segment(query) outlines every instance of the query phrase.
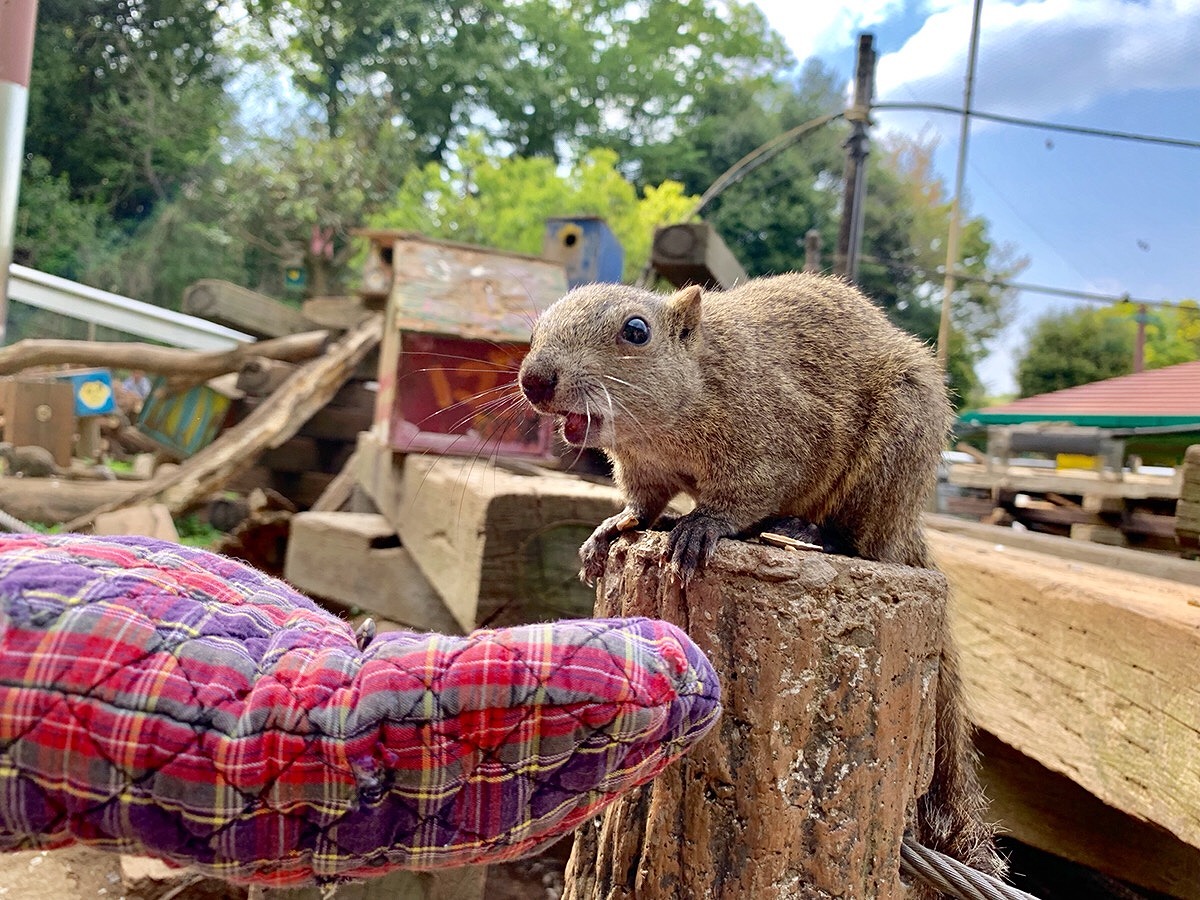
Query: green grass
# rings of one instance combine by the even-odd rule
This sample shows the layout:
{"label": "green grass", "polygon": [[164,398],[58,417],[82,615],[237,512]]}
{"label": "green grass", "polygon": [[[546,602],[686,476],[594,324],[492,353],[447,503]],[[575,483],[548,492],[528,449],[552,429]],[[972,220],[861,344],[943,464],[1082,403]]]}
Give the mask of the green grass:
{"label": "green grass", "polygon": [[193,513],[174,520],[180,539],[180,543],[187,546],[203,549],[208,549],[222,537],[223,533],[202,520]]}

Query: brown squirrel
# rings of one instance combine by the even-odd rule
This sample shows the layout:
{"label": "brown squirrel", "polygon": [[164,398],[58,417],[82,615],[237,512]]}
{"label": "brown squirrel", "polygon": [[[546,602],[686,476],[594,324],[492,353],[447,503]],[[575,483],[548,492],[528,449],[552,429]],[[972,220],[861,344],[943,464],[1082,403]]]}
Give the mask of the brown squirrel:
{"label": "brown squirrel", "polygon": [[66,470],[56,464],[53,454],[48,450],[37,445],[15,446],[8,442],[0,442],[0,458],[5,464],[6,474],[27,477],[39,477],[60,476],[66,474]]}
{"label": "brown squirrel", "polygon": [[[697,506],[673,525],[668,540],[669,563],[686,580],[702,568],[721,538],[748,535],[783,521],[821,539],[827,548],[869,559],[933,568],[920,524],[952,416],[941,371],[926,346],[890,323],[883,312],[847,282],[808,273],[754,279],[726,292],[706,292],[693,285],[668,296],[628,286],[599,284],[576,288],[544,312],[537,324],[518,378],[521,390],[539,412],[556,416],[563,439],[574,446],[603,448],[613,462],[614,476],[627,502],[624,510],[601,523],[581,549],[582,577],[590,583],[603,573],[611,542],[624,530],[653,526],[677,492],[692,495]],[[995,849],[961,702],[955,652],[946,636],[937,696],[937,747],[933,784],[921,802],[917,839],[987,872],[1000,875],[1005,867]]]}

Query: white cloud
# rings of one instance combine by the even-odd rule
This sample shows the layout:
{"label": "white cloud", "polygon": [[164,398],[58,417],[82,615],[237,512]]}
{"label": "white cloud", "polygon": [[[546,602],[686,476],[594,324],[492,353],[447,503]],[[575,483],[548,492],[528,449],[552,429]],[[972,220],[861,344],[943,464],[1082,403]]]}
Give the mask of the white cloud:
{"label": "white cloud", "polygon": [[[1200,88],[1200,67],[1195,64],[1195,48],[1200,45],[1200,0],[1030,0],[990,0],[983,6],[975,104],[982,110],[1040,118],[1083,109],[1105,97],[1142,89]],[[900,50],[880,58],[877,75],[877,94],[881,100],[961,103],[972,10],[970,0],[958,0],[931,14]]]}
{"label": "white cloud", "polygon": [[764,13],[772,25],[785,39],[796,58],[802,62],[810,57],[824,55],[853,45],[858,32],[880,25],[901,12],[904,6],[904,0],[862,0],[858,2],[839,2],[823,0],[756,0],[756,4]]}

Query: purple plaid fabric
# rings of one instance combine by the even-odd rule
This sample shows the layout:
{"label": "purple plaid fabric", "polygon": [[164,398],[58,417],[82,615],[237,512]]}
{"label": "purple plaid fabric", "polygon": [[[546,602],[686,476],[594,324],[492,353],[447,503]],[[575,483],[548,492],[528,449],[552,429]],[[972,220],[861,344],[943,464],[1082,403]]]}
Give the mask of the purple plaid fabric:
{"label": "purple plaid fabric", "polygon": [[647,781],[709,730],[720,713],[718,681],[703,654],[674,626],[650,619],[582,620],[477,632],[466,637],[386,632],[361,651],[350,628],[280,581],[208,552],[140,538],[19,535],[0,538],[0,850],[59,846],[77,841],[124,852],[152,855],[230,880],[285,885],[366,877],[398,868],[423,869],[509,859],[534,852],[585,821],[622,792]]}

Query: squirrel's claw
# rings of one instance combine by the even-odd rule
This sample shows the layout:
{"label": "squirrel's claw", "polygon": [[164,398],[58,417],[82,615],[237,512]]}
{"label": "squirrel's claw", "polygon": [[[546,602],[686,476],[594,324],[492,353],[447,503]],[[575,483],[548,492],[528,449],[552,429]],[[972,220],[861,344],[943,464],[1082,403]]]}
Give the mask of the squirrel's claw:
{"label": "squirrel's claw", "polygon": [[672,569],[678,573],[685,584],[694,576],[701,572],[716,550],[717,543],[721,538],[735,535],[736,529],[726,520],[695,510],[680,519],[668,535],[667,557]]}
{"label": "squirrel's claw", "polygon": [[637,527],[639,523],[637,516],[626,509],[602,522],[580,548],[579,555],[582,565],[579,575],[581,581],[591,587],[603,574],[607,561],[611,544],[620,533]]}

